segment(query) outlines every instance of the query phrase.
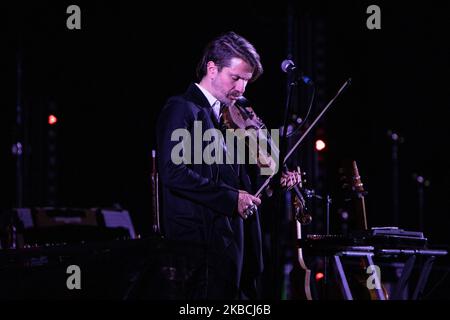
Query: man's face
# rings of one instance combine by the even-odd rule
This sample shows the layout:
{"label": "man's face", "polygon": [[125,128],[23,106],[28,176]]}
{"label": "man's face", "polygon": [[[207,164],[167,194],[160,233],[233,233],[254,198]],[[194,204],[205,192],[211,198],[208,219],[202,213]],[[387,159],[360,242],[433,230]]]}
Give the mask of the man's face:
{"label": "man's face", "polygon": [[211,81],[212,94],[221,102],[227,105],[234,104],[237,98],[244,94],[246,86],[252,75],[252,67],[246,62],[239,58],[231,58],[229,67],[224,67],[219,72],[218,67],[214,65],[217,70]]}

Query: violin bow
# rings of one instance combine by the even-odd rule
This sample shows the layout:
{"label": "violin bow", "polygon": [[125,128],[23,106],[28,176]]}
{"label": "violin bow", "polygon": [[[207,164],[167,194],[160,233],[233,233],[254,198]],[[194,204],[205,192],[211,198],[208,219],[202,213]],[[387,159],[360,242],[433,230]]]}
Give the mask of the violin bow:
{"label": "violin bow", "polygon": [[[283,162],[283,166],[284,166],[286,162],[292,154],[294,152],[310,131],[317,123],[333,103],[337,98],[351,83],[351,78],[349,78],[341,87],[338,91],[336,95],[335,95],[321,112],[303,134],[296,143],[290,150],[285,157]],[[274,175],[270,175],[259,189],[255,195],[257,197],[261,197],[259,196],[263,193],[262,192],[269,184]]]}

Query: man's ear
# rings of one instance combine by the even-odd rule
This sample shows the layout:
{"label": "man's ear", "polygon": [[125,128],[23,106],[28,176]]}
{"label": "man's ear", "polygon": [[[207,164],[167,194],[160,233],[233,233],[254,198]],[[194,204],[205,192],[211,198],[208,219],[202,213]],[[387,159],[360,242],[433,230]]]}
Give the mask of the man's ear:
{"label": "man's ear", "polygon": [[216,64],[212,61],[208,61],[207,66],[207,72],[208,76],[213,77],[213,78],[217,75],[218,71],[218,68]]}

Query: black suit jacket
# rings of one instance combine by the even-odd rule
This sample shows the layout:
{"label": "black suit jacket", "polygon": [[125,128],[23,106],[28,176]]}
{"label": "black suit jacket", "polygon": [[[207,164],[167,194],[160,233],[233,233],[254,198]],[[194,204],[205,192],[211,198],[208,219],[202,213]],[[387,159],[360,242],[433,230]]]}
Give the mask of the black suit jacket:
{"label": "black suit jacket", "polygon": [[[262,270],[262,252],[260,222],[257,214],[244,221],[237,215],[238,188],[252,192],[250,180],[243,165],[217,164],[207,164],[203,161],[199,164],[194,164],[194,140],[191,141],[191,164],[174,164],[171,158],[172,149],[178,145],[180,141],[171,141],[172,132],[177,129],[186,129],[193,139],[195,130],[194,121],[198,121],[202,128],[201,135],[208,129],[217,127],[217,122],[212,116],[212,109],[207,99],[195,84],[191,84],[187,91],[183,95],[170,98],[161,112],[157,125],[158,167],[162,188],[162,210],[164,234],[169,239],[201,243],[206,245],[218,258],[216,262],[220,267],[224,276],[238,288],[242,273],[251,278],[259,274]],[[210,142],[203,142],[202,151]]]}

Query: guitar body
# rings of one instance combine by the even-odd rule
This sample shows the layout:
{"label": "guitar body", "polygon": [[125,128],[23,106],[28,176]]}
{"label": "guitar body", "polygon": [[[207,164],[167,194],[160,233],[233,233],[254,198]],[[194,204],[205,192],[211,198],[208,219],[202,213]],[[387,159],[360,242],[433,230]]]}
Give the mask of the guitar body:
{"label": "guitar body", "polygon": [[305,270],[296,264],[291,271],[289,278],[291,286],[290,288],[291,292],[291,299],[296,300],[313,300],[310,288],[311,271],[308,269]]}
{"label": "guitar body", "polygon": [[[295,210],[295,215],[293,221],[295,224],[295,256],[295,260],[293,264],[293,268],[290,273],[291,295],[291,299],[302,300],[313,300],[311,292],[311,270],[308,268],[303,256],[303,252],[301,248],[296,245],[298,239],[302,239],[302,225],[301,221],[306,224],[312,220],[311,216],[307,212],[305,201],[299,189],[295,189],[295,193],[293,206]],[[302,182],[301,180],[299,187],[302,188]],[[301,176],[300,168],[298,168],[298,172]]]}
{"label": "guitar body", "polygon": [[[304,261],[302,249],[297,247],[296,261],[294,261],[293,268],[290,273],[291,294],[291,298],[297,300],[313,300],[311,292],[311,270],[307,266],[305,261]],[[296,235],[297,235],[297,239],[301,239],[301,225],[299,221],[295,221],[297,230]]]}
{"label": "guitar body", "polygon": [[[311,271],[308,267],[303,256],[303,249],[295,245],[295,259],[289,278],[291,285],[291,291],[292,299],[301,300],[313,300],[311,292]],[[311,221],[311,218],[306,211],[305,201],[299,192],[294,198],[295,218],[294,216],[295,230],[295,243],[296,245],[298,239],[302,239],[302,225],[299,221]],[[305,219],[308,215],[310,219]]]}

